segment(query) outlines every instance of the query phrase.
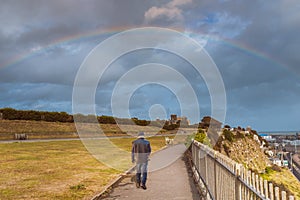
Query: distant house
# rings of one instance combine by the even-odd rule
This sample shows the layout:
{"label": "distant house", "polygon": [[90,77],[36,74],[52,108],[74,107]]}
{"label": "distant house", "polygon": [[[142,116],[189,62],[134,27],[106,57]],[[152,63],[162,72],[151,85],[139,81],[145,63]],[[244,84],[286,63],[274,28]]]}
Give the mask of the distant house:
{"label": "distant house", "polygon": [[291,141],[290,144],[296,146],[300,146],[300,140],[293,140],[295,141]]}
{"label": "distant house", "polygon": [[282,160],[282,164],[284,167],[288,167],[289,165],[289,164],[288,160]]}
{"label": "distant house", "polygon": [[275,138],[272,138],[272,136],[267,134],[259,134],[262,138],[269,142],[272,142],[276,140]]}
{"label": "distant house", "polygon": [[275,165],[282,167],[288,167],[289,165],[289,164],[288,160],[282,160],[278,158],[274,158],[276,159],[272,159],[272,163]]}
{"label": "distant house", "polygon": [[281,167],[282,165],[282,163],[280,159],[276,158],[272,160],[274,165],[276,165]]}

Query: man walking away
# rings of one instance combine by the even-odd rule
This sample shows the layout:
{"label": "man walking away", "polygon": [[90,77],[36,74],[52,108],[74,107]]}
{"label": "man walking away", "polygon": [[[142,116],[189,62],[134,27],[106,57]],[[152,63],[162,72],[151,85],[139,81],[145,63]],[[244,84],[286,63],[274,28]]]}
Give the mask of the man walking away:
{"label": "man walking away", "polygon": [[[147,171],[148,165],[148,159],[151,152],[151,148],[150,143],[149,141],[145,139],[145,135],[144,132],[140,132],[138,135],[138,139],[132,142],[132,162],[133,164],[136,160],[136,186],[137,188],[142,187],[142,189],[146,190]],[[142,180],[141,178],[142,176]],[[141,184],[142,182],[142,186]]]}

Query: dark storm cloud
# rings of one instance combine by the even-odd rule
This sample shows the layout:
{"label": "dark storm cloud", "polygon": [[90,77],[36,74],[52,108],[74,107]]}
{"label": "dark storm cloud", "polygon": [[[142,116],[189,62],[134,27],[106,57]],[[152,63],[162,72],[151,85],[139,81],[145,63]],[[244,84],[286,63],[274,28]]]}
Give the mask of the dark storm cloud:
{"label": "dark storm cloud", "polygon": [[[243,1],[236,2],[230,1],[225,1],[219,4],[214,1],[194,1],[194,10],[202,14],[197,15],[192,11],[187,12],[185,19],[189,18],[187,25],[188,28],[205,34],[212,35],[220,40],[208,42],[206,48],[216,63],[220,70],[226,86],[228,101],[228,115],[227,119],[230,123],[238,125],[237,121],[245,125],[247,122],[237,119],[243,119],[252,118],[245,113],[261,113],[262,118],[256,118],[251,121],[259,127],[262,127],[272,129],[274,117],[268,121],[268,116],[274,116],[280,110],[280,114],[295,119],[299,118],[299,113],[289,111],[297,106],[300,98],[299,93],[299,75],[295,75],[294,72],[299,72],[299,60],[297,53],[300,46],[298,34],[300,30],[298,23],[300,15],[296,10],[299,6],[298,1],[285,1],[269,2],[253,1],[249,2]],[[243,44],[247,49],[241,49],[227,44],[231,42],[235,45]],[[296,122],[292,127],[297,127]]]}
{"label": "dark storm cloud", "polygon": [[[123,1],[81,1],[77,2],[66,0],[61,1],[7,1],[1,2],[0,15],[0,48],[1,52],[9,52],[9,54],[1,59],[0,63],[5,63],[16,54],[30,51],[35,48],[39,48],[52,43],[63,38],[67,38],[74,35],[80,35],[98,30],[107,31],[114,26],[119,30],[142,23],[144,12],[140,7],[145,7],[147,4],[136,3],[139,1],[131,1],[131,3]],[[136,12],[131,12],[133,8]]]}
{"label": "dark storm cloud", "polygon": [[300,46],[300,40],[298,36],[300,34],[300,30],[298,22],[300,20],[300,16],[299,12],[296,12],[296,8],[299,8],[299,3],[295,1],[282,1],[263,7],[261,12],[259,12],[253,17],[252,22],[249,26],[246,32],[241,36],[241,40],[245,41],[256,49],[260,51],[265,52],[275,59],[279,61],[284,65],[289,68],[295,70],[299,72],[299,66],[298,68],[299,61],[295,52],[297,52]]}
{"label": "dark storm cloud", "polygon": [[[216,1],[196,1],[193,2],[195,12],[188,11],[186,15],[188,19],[187,25],[191,24],[191,29],[204,33],[210,33],[225,39],[233,38],[236,43],[241,43],[245,44],[251,48],[266,54],[270,54],[271,57],[277,59],[291,68],[296,69],[299,62],[295,53],[300,45],[300,40],[298,36],[300,31],[298,23],[300,19],[300,14],[296,11],[299,7],[299,2],[294,0],[286,1],[277,1],[272,3],[265,1],[250,1],[252,2],[242,1],[235,2],[233,1],[225,1],[221,3],[216,3]],[[202,14],[197,15],[196,11]]]}
{"label": "dark storm cloud", "polygon": [[[67,47],[56,47],[56,48],[39,53],[35,55],[31,55],[32,58],[25,60],[22,62],[13,66],[7,67],[1,70],[0,78],[0,82],[31,83],[45,83],[64,84],[73,85],[75,74],[79,67],[80,63],[84,58],[84,56],[77,53],[73,54],[68,51],[64,49]],[[77,46],[73,48],[74,52],[77,47],[80,50],[80,46]]]}
{"label": "dark storm cloud", "polygon": [[[65,110],[70,111],[72,91],[72,86],[78,69],[86,55],[100,42],[112,34],[107,34],[60,43],[53,45],[56,41],[76,35],[83,35],[94,32],[113,32],[135,27],[148,26],[174,27],[178,30],[197,33],[192,35],[196,40],[208,38],[206,48],[208,52],[217,65],[221,73],[225,84],[228,100],[228,115],[227,120],[229,124],[258,126],[256,128],[272,129],[275,113],[279,111],[286,119],[292,118],[289,123],[283,124],[281,129],[297,128],[296,118],[300,118],[300,113],[296,112],[299,105],[300,94],[299,81],[300,70],[299,65],[300,29],[299,25],[300,17],[298,0],[262,1],[174,0],[152,1],[129,0],[75,1],[68,0],[52,1],[41,0],[11,1],[2,0],[0,10],[0,107],[32,108],[54,110]],[[185,76],[193,85],[198,87],[197,92],[198,99],[204,99],[202,103],[204,114],[209,114],[207,95],[207,89],[200,76],[195,74],[188,64],[171,56],[157,52],[146,54],[142,53],[118,60],[106,73],[97,92],[98,106],[99,110],[108,113],[111,93],[115,82],[129,69],[138,64],[154,61],[172,66]],[[136,100],[132,99],[132,106],[136,103],[137,107],[133,108],[135,113],[143,112],[143,107],[139,101],[151,101],[163,94],[158,92],[151,100],[140,94]],[[25,55],[24,59],[16,62],[19,55]],[[256,113],[262,116],[257,118]],[[280,125],[275,128],[280,129]]]}

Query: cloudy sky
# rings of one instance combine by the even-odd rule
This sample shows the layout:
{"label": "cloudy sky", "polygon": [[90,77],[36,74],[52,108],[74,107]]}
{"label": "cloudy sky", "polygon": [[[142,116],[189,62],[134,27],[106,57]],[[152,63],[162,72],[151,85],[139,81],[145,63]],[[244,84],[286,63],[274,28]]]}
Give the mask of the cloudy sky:
{"label": "cloudy sky", "polygon": [[[154,0],[150,1],[132,0],[52,0],[26,0],[22,1],[0,0],[0,107],[10,107],[18,109],[28,109],[72,112],[72,95],[75,78],[82,63],[91,50],[106,39],[128,29],[146,27],[159,27],[177,30],[201,43],[217,67],[222,77],[226,93],[226,117],[224,123],[234,126],[250,126],[257,130],[300,130],[300,60],[299,56],[300,40],[300,3],[296,0],[258,1],[204,0]],[[117,82],[125,74],[136,66],[148,63],[161,63],[176,70],[187,79],[198,97],[196,102],[180,102],[178,96],[185,95],[185,84],[177,81],[182,90],[174,90],[155,83],[141,86],[132,93],[129,103],[129,110],[124,109],[131,117],[148,118],[163,117],[172,113],[181,115],[181,106],[185,107],[192,122],[196,120],[193,111],[199,105],[201,117],[211,114],[211,99],[205,82],[189,63],[172,53],[153,49],[142,49],[122,56],[112,62],[99,81],[95,98],[97,114],[112,115],[111,103],[112,95]],[[149,73],[166,76],[172,81],[167,72],[164,69]],[[122,84],[122,90],[126,93],[130,85]]]}

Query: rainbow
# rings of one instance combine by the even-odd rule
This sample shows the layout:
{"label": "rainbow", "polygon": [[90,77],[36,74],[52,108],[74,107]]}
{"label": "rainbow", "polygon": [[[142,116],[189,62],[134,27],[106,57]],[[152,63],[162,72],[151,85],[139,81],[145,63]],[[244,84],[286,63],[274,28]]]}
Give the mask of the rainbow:
{"label": "rainbow", "polygon": [[[207,40],[208,39],[211,41],[220,41],[225,45],[241,51],[247,53],[247,54],[261,59],[271,63],[278,66],[285,67],[286,65],[281,61],[276,58],[270,54],[266,53],[268,52],[263,52],[256,49],[245,43],[239,42],[229,39],[222,38],[219,36],[215,35],[206,35],[208,34],[203,33],[202,35],[207,36]],[[187,33],[192,36],[199,34],[199,32],[191,32],[193,31]]]}
{"label": "rainbow", "polygon": [[[124,29],[120,29],[114,28],[116,29],[111,29],[108,31],[101,29],[97,29],[92,31],[86,32],[80,34],[76,34],[64,37],[57,39],[37,50],[31,50],[30,52],[26,51],[20,53],[9,59],[5,62],[1,64],[0,65],[0,69],[3,68],[10,67],[29,59],[43,52],[56,46],[56,45],[60,45],[65,43],[78,41],[101,35],[108,34],[106,35],[112,34],[110,35],[115,34],[123,30]],[[124,30],[126,30],[125,27]]]}
{"label": "rainbow", "polygon": [[[109,30],[99,29],[79,34],[76,34],[58,39],[53,41],[47,45],[37,49],[38,50],[25,51],[9,59],[5,62],[0,65],[0,69],[13,66],[24,61],[39,55],[40,53],[56,46],[56,45],[60,45],[65,43],[78,41],[95,37],[102,35],[106,35],[109,36],[127,30],[133,27],[116,27],[114,28],[110,28]],[[232,47],[248,54],[259,58],[269,62],[275,65],[279,65],[280,66],[285,67],[285,65],[277,59],[273,57],[265,52],[259,51],[250,46],[243,43],[232,40],[222,38],[218,36],[211,35],[207,36],[207,35],[200,32],[187,31],[186,33],[190,36],[194,36],[203,35],[208,39],[212,41],[220,41],[227,46]],[[182,31],[181,29],[176,31]]]}

